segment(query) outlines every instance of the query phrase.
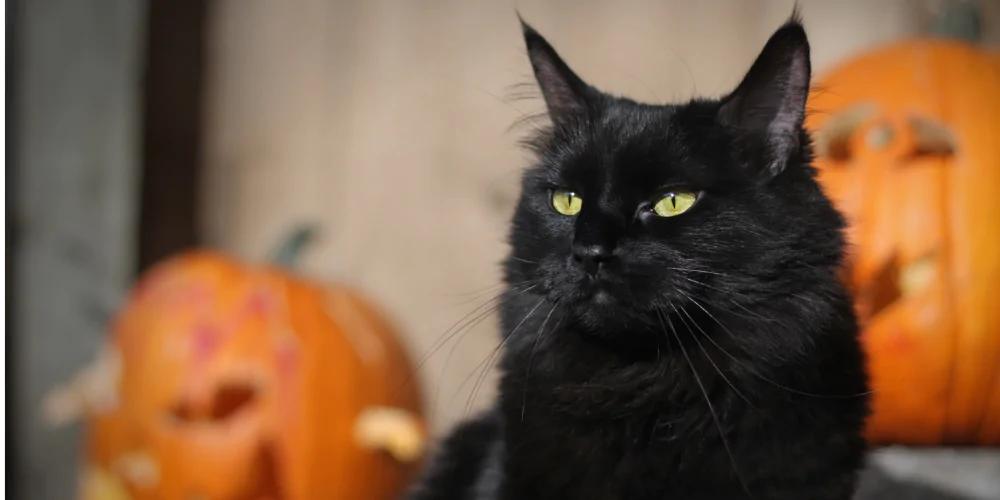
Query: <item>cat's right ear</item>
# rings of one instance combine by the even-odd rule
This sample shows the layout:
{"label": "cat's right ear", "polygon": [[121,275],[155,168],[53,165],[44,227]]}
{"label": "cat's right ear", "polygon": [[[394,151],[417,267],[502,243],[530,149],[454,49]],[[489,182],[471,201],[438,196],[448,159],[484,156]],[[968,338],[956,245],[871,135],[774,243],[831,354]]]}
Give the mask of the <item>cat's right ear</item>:
{"label": "cat's right ear", "polygon": [[774,177],[783,171],[791,155],[802,147],[801,139],[811,75],[809,42],[795,10],[792,17],[772,35],[740,84],[723,102],[719,112],[719,118],[722,123],[756,139],[756,143],[764,145],[768,157],[765,174]]}
{"label": "cat's right ear", "polygon": [[589,104],[596,92],[573,72],[544,38],[521,18],[520,20],[528,54],[534,74],[543,96],[551,120],[557,125],[562,124],[586,113]]}

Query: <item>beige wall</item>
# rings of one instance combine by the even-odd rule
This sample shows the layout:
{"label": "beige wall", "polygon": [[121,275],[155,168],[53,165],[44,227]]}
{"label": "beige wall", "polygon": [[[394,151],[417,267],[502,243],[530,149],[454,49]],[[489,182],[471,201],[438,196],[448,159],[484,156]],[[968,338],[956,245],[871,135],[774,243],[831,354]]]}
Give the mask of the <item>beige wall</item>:
{"label": "beige wall", "polygon": [[[793,1],[690,0],[621,2],[377,1],[362,2],[233,0],[214,3],[210,50],[205,234],[211,244],[249,258],[260,258],[293,225],[306,220],[321,223],[324,238],[308,256],[305,269],[318,277],[355,283],[380,302],[400,326],[413,358],[422,357],[449,326],[491,296],[478,293],[498,282],[498,265],[520,171],[527,158],[515,143],[530,127],[507,130],[521,115],[541,111],[542,102],[510,100],[512,85],[530,81],[530,68],[525,58],[514,8],[546,36],[584,78],[606,90],[659,101],[722,93],[734,85],[771,32],[791,13]],[[887,0],[799,0],[818,71],[865,47],[917,32],[935,2]],[[471,330],[448,360],[453,342],[436,352],[419,371],[436,426],[462,415],[473,380],[459,387],[497,344],[496,322],[492,319]],[[475,407],[486,405],[494,391],[487,381]]]}

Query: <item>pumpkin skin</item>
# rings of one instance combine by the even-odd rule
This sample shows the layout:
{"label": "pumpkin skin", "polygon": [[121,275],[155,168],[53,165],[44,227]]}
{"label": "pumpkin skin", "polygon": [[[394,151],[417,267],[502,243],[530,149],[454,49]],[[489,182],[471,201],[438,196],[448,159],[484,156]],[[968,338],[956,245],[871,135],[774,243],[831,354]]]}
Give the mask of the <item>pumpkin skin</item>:
{"label": "pumpkin skin", "polygon": [[1000,130],[996,125],[1000,112],[1000,58],[968,43],[945,39],[908,40],[861,56],[834,69],[822,78],[810,98],[807,126],[813,134],[821,185],[851,223],[847,235],[850,246],[845,278],[854,292],[875,393],[868,435],[873,444],[952,445],[1000,445]]}
{"label": "pumpkin skin", "polygon": [[392,407],[420,417],[420,403],[410,363],[387,323],[359,295],[347,289],[322,287],[275,268],[247,267],[218,254],[199,251],[181,255],[154,268],[138,283],[113,325],[110,345],[120,353],[121,371],[117,383],[118,404],[113,410],[91,414],[86,447],[86,464],[116,474],[134,499],[191,498],[229,500],[342,498],[395,499],[419,467],[418,461],[402,462],[383,452],[364,448],[353,438],[357,417],[371,407]]}

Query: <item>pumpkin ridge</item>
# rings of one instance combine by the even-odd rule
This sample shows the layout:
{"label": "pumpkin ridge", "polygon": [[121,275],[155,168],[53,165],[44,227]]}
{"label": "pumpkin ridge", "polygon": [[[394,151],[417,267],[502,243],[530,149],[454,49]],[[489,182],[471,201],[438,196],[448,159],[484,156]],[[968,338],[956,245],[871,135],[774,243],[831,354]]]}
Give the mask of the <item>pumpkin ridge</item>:
{"label": "pumpkin ridge", "polygon": [[990,422],[989,418],[990,412],[997,400],[998,393],[1000,393],[998,389],[998,380],[1000,380],[1000,361],[993,363],[993,376],[988,378],[989,389],[986,394],[985,400],[980,412],[979,421],[972,434],[973,439],[984,434],[987,430],[986,426]]}

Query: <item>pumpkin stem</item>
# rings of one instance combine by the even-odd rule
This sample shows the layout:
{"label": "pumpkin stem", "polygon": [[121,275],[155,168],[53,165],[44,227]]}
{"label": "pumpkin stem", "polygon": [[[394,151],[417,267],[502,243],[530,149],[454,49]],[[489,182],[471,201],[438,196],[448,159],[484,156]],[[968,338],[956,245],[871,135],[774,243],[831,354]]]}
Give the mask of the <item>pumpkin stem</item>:
{"label": "pumpkin stem", "polygon": [[955,0],[947,5],[933,23],[931,32],[936,35],[965,40],[971,42],[981,42],[982,30],[982,23],[979,2],[967,0]]}
{"label": "pumpkin stem", "polygon": [[292,230],[288,236],[283,240],[272,255],[271,261],[275,264],[282,267],[294,270],[304,248],[315,239],[317,231],[316,226],[307,224],[299,226]]}

